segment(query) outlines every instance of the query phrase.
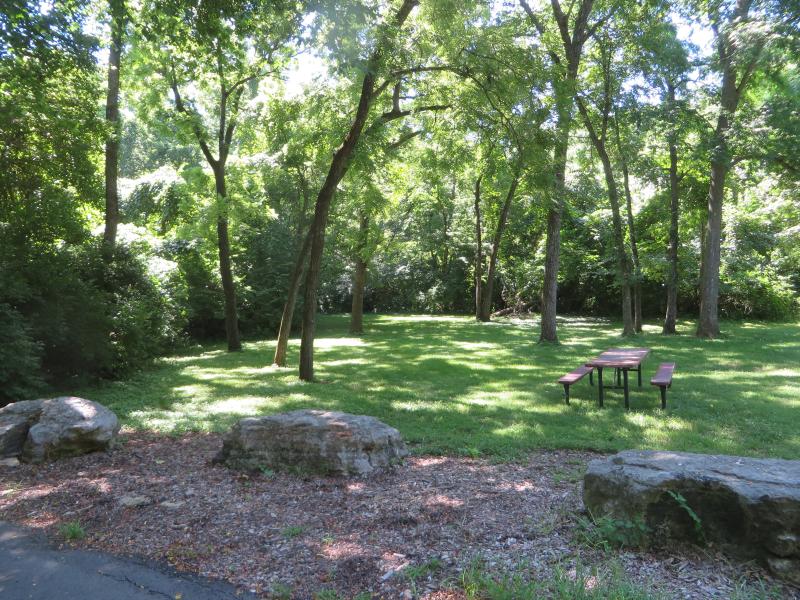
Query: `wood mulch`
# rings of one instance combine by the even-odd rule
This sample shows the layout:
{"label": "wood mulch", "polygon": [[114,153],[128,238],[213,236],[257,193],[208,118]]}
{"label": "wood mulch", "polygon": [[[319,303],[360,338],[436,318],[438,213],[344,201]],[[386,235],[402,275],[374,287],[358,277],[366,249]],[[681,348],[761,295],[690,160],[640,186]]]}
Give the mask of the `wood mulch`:
{"label": "wood mulch", "polygon": [[[221,446],[220,435],[190,434],[179,437],[125,431],[117,449],[39,466],[0,467],[0,519],[44,529],[56,539],[62,523],[78,520],[88,535],[78,546],[166,561],[179,569],[226,580],[266,597],[314,598],[321,590],[334,590],[344,599],[365,591],[376,598],[424,598],[428,600],[453,600],[465,597],[458,589],[459,573],[479,556],[490,570],[522,569],[529,578],[547,578],[556,566],[568,570],[578,564],[605,567],[614,557],[630,578],[674,598],[729,598],[738,581],[763,579],[768,587],[776,584],[758,566],[732,562],[708,550],[684,548],[656,553],[621,552],[613,556],[581,544],[576,534],[582,509],[580,481],[587,462],[599,455],[576,451],[537,451],[523,463],[500,464],[460,457],[415,456],[390,471],[361,478],[306,478],[281,473],[241,474],[209,462]],[[800,598],[798,589],[778,588],[785,597]],[[124,506],[119,500],[134,497],[139,506]]]}

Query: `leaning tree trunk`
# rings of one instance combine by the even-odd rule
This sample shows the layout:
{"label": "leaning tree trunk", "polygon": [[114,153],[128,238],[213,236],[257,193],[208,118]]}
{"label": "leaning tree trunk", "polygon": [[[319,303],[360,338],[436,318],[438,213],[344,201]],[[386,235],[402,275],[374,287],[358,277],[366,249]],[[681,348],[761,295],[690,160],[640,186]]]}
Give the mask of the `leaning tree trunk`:
{"label": "leaning tree trunk", "polygon": [[502,236],[507,222],[509,210],[514,198],[518,184],[518,176],[516,173],[510,186],[501,211],[493,240],[487,273],[487,278],[485,292],[482,299],[481,310],[479,320],[486,322],[490,321],[492,299],[496,268]]}
{"label": "leaning tree trunk", "polygon": [[283,310],[277,340],[273,364],[282,367],[286,367],[286,357],[291,330],[295,307],[304,268],[307,262],[311,244],[310,231],[304,238],[303,244],[298,253],[289,280],[287,294],[287,298]]}
{"label": "leaning tree trunk", "polygon": [[[316,201],[314,216],[310,229],[311,245],[308,269],[306,276],[301,341],[299,375],[301,380],[312,381],[314,376],[313,353],[316,320],[318,287],[326,226],[331,202],[339,183],[346,172],[352,155],[365,126],[375,89],[375,73],[381,61],[386,38],[379,40],[366,66],[359,101],[354,118],[341,146],[337,149],[332,158],[328,173]],[[394,18],[393,26],[397,28],[401,27],[414,7],[418,4],[418,0],[404,0]]]}
{"label": "leaning tree trunk", "polygon": [[236,304],[236,295],[231,262],[227,215],[227,200],[224,165],[218,165],[215,170],[215,178],[216,192],[218,197],[219,213],[217,220],[218,248],[219,258],[219,268],[223,290],[224,300],[225,325],[228,350],[232,352],[241,350],[241,343],[238,325],[238,320]]}
{"label": "leaning tree trunk", "polygon": [[483,303],[483,280],[482,276],[483,264],[482,237],[481,212],[480,206],[482,174],[476,181],[474,191],[474,200],[476,243],[475,274],[474,278],[475,288],[475,316],[477,321],[483,321],[481,312]]}
{"label": "leaning tree trunk", "polygon": [[108,83],[106,109],[106,120],[110,130],[105,145],[105,218],[104,241],[108,249],[115,247],[119,217],[118,184],[118,164],[120,129],[119,112],[120,69],[121,63],[122,42],[124,23],[124,5],[123,0],[110,0],[109,4],[111,20],[111,41],[109,49],[108,70]]}
{"label": "leaning tree trunk", "polygon": [[[667,305],[662,334],[672,335],[676,333],[678,281],[678,255],[679,233],[679,191],[677,146],[676,137],[674,131],[669,136],[669,151],[670,161],[669,174],[670,196],[670,216],[669,243],[667,255],[668,268],[667,277]],[[668,84],[669,101],[672,108],[675,103],[675,89],[672,84]]]}
{"label": "leaning tree trunk", "polygon": [[354,334],[363,334],[363,305],[367,268],[367,262],[364,256],[366,250],[369,225],[369,220],[368,216],[365,212],[361,217],[359,227],[359,241],[355,259],[355,266],[352,287],[352,296],[351,315],[350,332]]}
{"label": "leaning tree trunk", "polygon": [[297,253],[294,266],[290,274],[287,290],[287,298],[283,308],[278,334],[273,362],[275,366],[285,367],[289,336],[290,336],[296,303],[297,295],[310,248],[310,236],[306,229],[306,217],[310,201],[310,197],[307,180],[301,168],[297,168],[298,176],[303,199],[302,207],[299,214],[295,237],[296,245],[302,241]]}

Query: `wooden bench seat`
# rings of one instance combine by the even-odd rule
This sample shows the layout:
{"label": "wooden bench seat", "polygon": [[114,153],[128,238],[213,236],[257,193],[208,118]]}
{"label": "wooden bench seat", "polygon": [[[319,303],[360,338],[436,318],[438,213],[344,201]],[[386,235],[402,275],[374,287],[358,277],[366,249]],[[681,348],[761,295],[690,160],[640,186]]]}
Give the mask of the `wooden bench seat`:
{"label": "wooden bench seat", "polygon": [[589,366],[581,366],[561,377],[558,381],[560,383],[564,386],[565,400],[566,404],[569,404],[569,387],[584,377],[588,374],[590,377],[590,384],[593,385],[593,367]]}
{"label": "wooden bench seat", "polygon": [[676,365],[675,363],[661,363],[655,375],[651,380],[651,385],[658,386],[660,389],[662,404],[662,409],[666,409],[666,390],[671,387],[674,369],[675,369]]}

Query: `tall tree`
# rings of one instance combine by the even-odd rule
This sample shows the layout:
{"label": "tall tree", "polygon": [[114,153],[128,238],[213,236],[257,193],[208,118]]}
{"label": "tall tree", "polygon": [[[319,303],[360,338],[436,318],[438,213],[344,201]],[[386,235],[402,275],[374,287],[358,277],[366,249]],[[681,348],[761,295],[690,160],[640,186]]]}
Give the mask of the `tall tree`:
{"label": "tall tree", "polygon": [[125,7],[124,0],[109,0],[110,37],[107,80],[106,119],[109,130],[105,145],[105,220],[104,239],[107,246],[112,249],[116,242],[117,230],[119,219],[119,210],[118,187],[120,129],[119,113],[120,72],[123,37],[125,26]]}
{"label": "tall tree", "polygon": [[229,229],[230,202],[227,189],[226,170],[241,113],[243,97],[251,84],[264,77],[276,67],[289,40],[297,31],[298,10],[292,3],[252,2],[241,0],[227,2],[217,1],[199,6],[186,0],[171,0],[166,4],[161,1],[148,3],[143,12],[143,29],[150,44],[142,53],[143,58],[167,83],[175,110],[183,125],[194,138],[213,173],[214,183],[219,273],[223,288],[226,336],[229,352],[241,349]]}
{"label": "tall tree", "polygon": [[633,202],[630,188],[629,161],[626,149],[622,141],[620,134],[619,116],[615,108],[614,120],[615,138],[623,179],[623,187],[626,203],[626,213],[633,271],[632,278],[632,293],[634,328],[636,333],[642,333],[642,288],[641,281],[642,277],[641,264],[639,256],[635,223],[633,211]]}
{"label": "tall tree", "polygon": [[[686,133],[690,128],[690,121],[697,120],[677,97],[677,93],[684,89],[690,67],[687,45],[679,40],[675,26],[663,19],[655,19],[637,38],[638,42],[635,55],[630,57],[638,72],[642,73],[650,89],[658,92],[661,98],[660,106],[654,110],[657,137],[662,140],[659,146],[668,150],[666,169],[669,207],[669,222],[666,258],[667,266],[665,278],[666,306],[662,334],[674,334],[676,324],[679,275],[678,262],[680,207],[680,182],[682,178],[679,169],[679,148],[686,137]],[[659,170],[658,181],[663,181],[661,174],[664,170]],[[684,144],[684,153],[688,155],[688,149]]]}
{"label": "tall tree", "polygon": [[668,172],[670,208],[670,221],[667,256],[668,268],[666,283],[666,309],[662,333],[669,335],[676,333],[678,286],[678,261],[680,198],[679,187],[677,127],[674,123],[677,118],[676,84],[669,78],[666,83],[667,89],[666,100],[669,114],[673,123],[669,130],[667,142],[669,154],[669,167]]}
{"label": "tall tree", "polygon": [[614,49],[608,39],[604,37],[598,44],[599,56],[600,88],[596,121],[590,113],[585,99],[579,95],[576,100],[579,110],[593,146],[601,160],[612,217],[613,238],[617,268],[617,279],[621,289],[622,301],[623,335],[634,335],[636,331],[633,318],[631,290],[631,268],[626,246],[621,214],[619,193],[611,159],[608,150],[608,136],[616,85],[612,80],[612,64]]}
{"label": "tall tree", "polygon": [[553,42],[542,15],[534,11],[526,0],[519,1],[546,47],[553,64],[553,86],[556,97],[556,136],[552,161],[553,184],[547,218],[546,255],[542,296],[540,341],[557,342],[556,322],[561,223],[564,202],[566,197],[566,168],[570,134],[573,118],[574,97],[583,50],[587,41],[608,18],[608,14],[590,24],[590,18],[593,12],[594,0],[580,0],[577,6],[571,6],[565,12],[559,0],[551,0],[552,18],[555,24],[560,44]]}
{"label": "tall tree", "polygon": [[[392,90],[391,109],[377,116],[368,128],[373,131],[379,130],[388,123],[425,110],[439,110],[443,105],[417,106],[411,109],[401,108],[402,84],[407,76],[424,71],[448,69],[442,66],[422,67],[410,67],[396,63],[403,58],[401,52],[391,53],[400,40],[403,27],[412,11],[419,5],[419,0],[404,0],[386,21],[377,27],[374,31],[363,34],[366,39],[371,38],[371,49],[361,69],[360,86],[355,112],[341,144],[334,153],[324,182],[317,196],[312,223],[310,228],[311,244],[308,269],[306,273],[300,355],[299,377],[303,380],[312,381],[314,377],[314,363],[313,350],[316,320],[318,289],[325,239],[325,232],[331,204],[337,187],[347,172],[360,139],[365,130],[371,109],[375,102],[388,89]],[[396,68],[387,70],[385,64],[392,58]],[[383,82],[379,81],[382,72],[386,76]]]}
{"label": "tall tree", "polygon": [[730,131],[739,104],[756,68],[764,46],[763,38],[757,35],[752,39],[748,39],[748,23],[754,0],[737,0],[733,2],[707,2],[709,19],[716,38],[717,59],[722,79],[718,98],[719,106],[710,165],[710,185],[708,195],[707,216],[702,251],[700,291],[700,306],[697,335],[701,337],[714,338],[719,335],[718,304],[723,201],[726,181],[731,165]]}

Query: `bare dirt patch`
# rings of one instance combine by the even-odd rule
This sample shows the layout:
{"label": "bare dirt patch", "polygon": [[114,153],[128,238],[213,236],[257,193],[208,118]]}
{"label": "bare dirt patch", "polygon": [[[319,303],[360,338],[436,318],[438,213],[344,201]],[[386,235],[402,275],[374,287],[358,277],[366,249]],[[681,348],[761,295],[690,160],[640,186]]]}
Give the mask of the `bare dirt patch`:
{"label": "bare dirt patch", "polygon": [[[366,592],[365,597],[448,599],[465,598],[458,588],[459,573],[479,555],[491,570],[515,569],[533,578],[547,578],[556,566],[569,570],[577,564],[602,566],[617,559],[629,578],[672,596],[686,598],[728,598],[742,578],[759,578],[773,585],[768,575],[755,565],[732,563],[711,549],[678,549],[656,553],[623,552],[611,553],[583,546],[576,537],[577,519],[582,512],[581,479],[586,463],[597,455],[578,451],[539,451],[522,463],[498,464],[469,458],[416,456],[390,471],[359,478],[319,478],[268,472],[246,475],[209,463],[222,444],[218,435],[192,434],[179,437],[123,432],[122,445],[107,454],[94,454],[40,466],[0,467],[0,519],[44,529],[57,538],[59,525],[77,520],[88,535],[78,544],[91,548],[167,561],[175,567],[223,579],[265,596],[313,598],[323,590],[334,590],[344,599]],[[778,588],[782,595],[800,598],[796,589]],[[137,499],[131,507],[120,501],[124,497]]]}

